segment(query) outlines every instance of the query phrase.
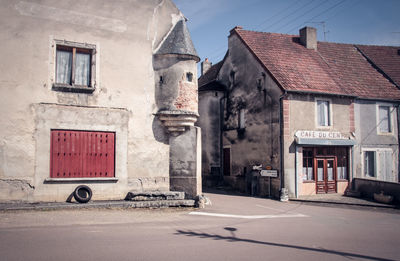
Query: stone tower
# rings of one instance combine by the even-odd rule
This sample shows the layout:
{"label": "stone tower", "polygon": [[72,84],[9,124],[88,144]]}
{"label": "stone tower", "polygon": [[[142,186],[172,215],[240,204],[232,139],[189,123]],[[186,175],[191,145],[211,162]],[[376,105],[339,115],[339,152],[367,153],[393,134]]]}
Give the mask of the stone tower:
{"label": "stone tower", "polygon": [[201,193],[201,137],[200,128],[193,126],[198,118],[198,100],[197,63],[200,60],[194,47],[184,19],[178,21],[156,51],[155,51],[153,63],[155,74],[155,92],[158,109],[157,115],[169,134],[170,156],[170,190],[181,191],[185,192],[187,198],[194,198]]}

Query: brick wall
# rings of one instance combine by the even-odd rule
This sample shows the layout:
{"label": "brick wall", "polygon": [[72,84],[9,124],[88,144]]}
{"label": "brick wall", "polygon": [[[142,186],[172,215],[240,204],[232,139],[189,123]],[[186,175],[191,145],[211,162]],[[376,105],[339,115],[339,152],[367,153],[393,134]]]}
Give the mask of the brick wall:
{"label": "brick wall", "polygon": [[187,111],[198,112],[198,98],[197,85],[193,83],[180,81],[179,84],[179,94],[174,104],[176,108],[176,109],[181,110]]}
{"label": "brick wall", "polygon": [[289,124],[290,116],[289,118],[290,112],[290,101],[286,98],[284,98],[283,101],[283,122],[284,138],[290,138],[290,128]]}

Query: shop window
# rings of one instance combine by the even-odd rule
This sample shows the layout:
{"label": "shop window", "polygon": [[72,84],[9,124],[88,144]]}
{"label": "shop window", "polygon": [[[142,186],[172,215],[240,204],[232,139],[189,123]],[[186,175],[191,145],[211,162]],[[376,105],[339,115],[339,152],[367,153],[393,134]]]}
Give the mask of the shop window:
{"label": "shop window", "polygon": [[391,133],[392,131],[391,111],[391,107],[389,106],[378,106],[378,129],[379,133],[383,133],[383,134],[387,133]]}
{"label": "shop window", "polygon": [[313,159],[314,157],[313,152],[313,148],[303,148],[303,181],[312,181],[314,180],[313,163]]}
{"label": "shop window", "polygon": [[55,76],[55,81],[53,85],[53,89],[62,91],[83,92],[93,92],[94,90],[95,62],[95,46],[91,45],[75,43],[60,41],[56,41]]}
{"label": "shop window", "polygon": [[337,179],[340,180],[347,180],[348,178],[348,163],[347,148],[337,148]]}
{"label": "shop window", "polygon": [[331,126],[330,117],[330,102],[325,100],[317,100],[317,120],[318,126],[326,127],[327,126]]}

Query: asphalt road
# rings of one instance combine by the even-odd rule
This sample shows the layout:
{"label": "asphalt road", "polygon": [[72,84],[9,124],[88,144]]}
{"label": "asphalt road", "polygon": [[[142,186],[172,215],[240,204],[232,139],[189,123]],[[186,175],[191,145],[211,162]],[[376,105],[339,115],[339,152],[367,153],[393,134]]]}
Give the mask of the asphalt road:
{"label": "asphalt road", "polygon": [[400,260],[400,212],[396,210],[358,209],[308,205],[297,203],[284,203],[267,199],[213,194],[207,194],[213,204],[202,210],[183,209],[139,210],[107,209],[0,212],[0,260],[50,260],[54,261],[71,260],[249,260]]}

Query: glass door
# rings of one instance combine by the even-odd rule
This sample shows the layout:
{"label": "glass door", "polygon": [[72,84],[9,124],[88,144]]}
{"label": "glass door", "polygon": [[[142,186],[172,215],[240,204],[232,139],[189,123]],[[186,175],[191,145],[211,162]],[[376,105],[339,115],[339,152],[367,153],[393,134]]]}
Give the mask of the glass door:
{"label": "glass door", "polygon": [[315,158],[316,164],[316,193],[336,193],[336,163],[335,158]]}

